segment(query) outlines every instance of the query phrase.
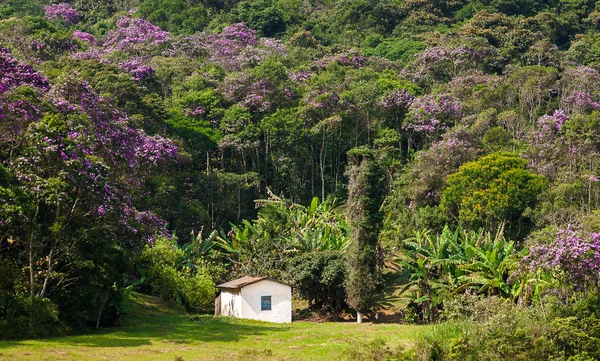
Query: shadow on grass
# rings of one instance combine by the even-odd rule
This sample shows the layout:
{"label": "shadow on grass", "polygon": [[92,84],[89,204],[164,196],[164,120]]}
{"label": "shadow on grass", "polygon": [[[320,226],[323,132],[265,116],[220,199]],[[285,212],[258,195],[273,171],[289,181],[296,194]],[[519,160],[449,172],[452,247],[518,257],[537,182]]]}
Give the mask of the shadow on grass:
{"label": "shadow on grass", "polygon": [[384,292],[385,296],[382,302],[383,308],[392,309],[397,307],[402,302],[402,295],[399,294],[400,290],[410,281],[410,272],[403,268],[396,266],[392,267],[388,265],[388,269],[383,275],[385,286]]}
{"label": "shadow on grass", "polygon": [[35,341],[18,340],[12,341],[0,341],[0,350],[21,346],[30,346],[32,342],[39,343],[45,348],[59,348],[63,346],[101,347],[136,347],[162,342],[184,344],[210,342],[236,342],[246,338],[260,336],[275,331],[285,331],[290,327],[261,322],[223,317],[201,316],[191,316],[185,313],[181,306],[172,301],[164,301],[157,297],[140,294],[133,292],[131,298],[132,313],[123,316],[123,326],[119,327],[100,330],[91,330],[83,334],[43,339]]}
{"label": "shadow on grass", "polygon": [[[99,347],[107,348],[116,347],[137,347],[160,342],[182,344],[220,342],[237,342],[246,338],[259,336],[276,331],[284,331],[290,328],[285,326],[271,325],[266,323],[234,319],[223,317],[178,315],[150,320],[146,319],[142,320],[132,319],[129,325],[125,327],[95,331],[80,335],[43,339],[38,341],[48,348],[58,348],[62,346]],[[29,345],[28,341],[1,341],[0,349]]]}
{"label": "shadow on grass", "polygon": [[161,342],[183,344],[210,342],[236,342],[249,337],[254,337],[277,331],[283,331],[288,328],[258,323],[251,323],[218,317],[206,316],[193,317],[187,316],[180,316],[176,318],[170,317],[165,320],[154,323],[144,323],[119,329],[109,330],[83,336],[66,337],[56,340],[61,344],[65,345],[91,347],[132,347],[148,345],[154,342]]}

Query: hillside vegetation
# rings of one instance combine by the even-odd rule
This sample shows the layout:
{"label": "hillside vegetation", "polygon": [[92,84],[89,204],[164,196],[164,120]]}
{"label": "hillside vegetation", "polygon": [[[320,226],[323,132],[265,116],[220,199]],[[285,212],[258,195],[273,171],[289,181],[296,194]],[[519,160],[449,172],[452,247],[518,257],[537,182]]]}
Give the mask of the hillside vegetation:
{"label": "hillside vegetation", "polygon": [[120,326],[132,291],[175,301],[191,313],[211,312],[216,284],[246,275],[269,276],[293,284],[295,297],[307,301],[307,310],[336,319],[341,313],[371,320],[380,309],[406,323],[445,323],[406,354],[372,343],[373,355],[363,357],[450,360],[600,360],[600,180],[600,2],[579,0],[6,0],[0,2],[0,338],[19,339],[54,336]]}

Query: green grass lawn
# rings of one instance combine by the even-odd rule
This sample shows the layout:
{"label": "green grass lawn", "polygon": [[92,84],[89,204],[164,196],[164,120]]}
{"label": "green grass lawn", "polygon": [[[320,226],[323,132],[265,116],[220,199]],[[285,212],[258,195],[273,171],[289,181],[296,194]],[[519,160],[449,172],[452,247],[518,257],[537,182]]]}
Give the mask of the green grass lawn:
{"label": "green grass lawn", "polygon": [[82,335],[39,340],[15,341],[0,341],[0,359],[13,361],[26,360],[172,360],[180,356],[184,361],[196,360],[343,360],[346,349],[360,342],[375,338],[381,338],[391,346],[403,345],[410,346],[417,334],[424,330],[425,326],[386,324],[324,323],[295,322],[291,324],[278,324],[209,316],[190,316],[174,303],[166,303],[157,298],[133,293],[133,310],[124,320],[124,327],[103,330]]}

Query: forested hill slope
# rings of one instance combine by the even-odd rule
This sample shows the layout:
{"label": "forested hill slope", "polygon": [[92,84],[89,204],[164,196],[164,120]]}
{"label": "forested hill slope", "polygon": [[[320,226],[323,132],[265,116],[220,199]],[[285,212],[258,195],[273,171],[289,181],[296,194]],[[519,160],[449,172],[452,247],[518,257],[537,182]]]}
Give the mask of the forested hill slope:
{"label": "forested hill slope", "polygon": [[[520,249],[528,236],[536,242],[557,228],[576,223],[595,225],[600,193],[600,74],[600,5],[586,0],[448,0],[77,0],[69,1],[0,0],[0,281],[3,330],[25,323],[77,328],[86,325],[115,324],[126,287],[137,286],[196,306],[212,296],[214,282],[245,273],[280,275],[288,256],[319,250],[346,250],[347,227],[336,208],[346,200],[348,151],[367,147],[377,162],[382,188],[381,243],[391,250],[416,231],[428,229],[438,233],[446,225],[471,230],[503,231]],[[158,239],[178,239],[178,246],[150,247]],[[257,217],[256,199],[264,199],[259,220],[241,222]],[[34,326],[23,334],[45,334]]]}

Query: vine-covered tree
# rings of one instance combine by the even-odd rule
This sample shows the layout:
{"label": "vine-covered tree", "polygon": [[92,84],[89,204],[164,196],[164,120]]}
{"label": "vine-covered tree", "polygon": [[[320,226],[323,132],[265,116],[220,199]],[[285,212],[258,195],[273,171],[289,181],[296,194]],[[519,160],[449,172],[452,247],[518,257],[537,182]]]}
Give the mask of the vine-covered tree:
{"label": "vine-covered tree", "polygon": [[363,314],[372,310],[377,304],[380,295],[382,282],[380,266],[379,247],[379,234],[382,217],[381,205],[384,193],[384,189],[379,168],[372,151],[365,148],[352,149],[348,154],[349,160],[349,168],[347,174],[349,179],[348,188],[348,199],[346,205],[346,213],[350,232],[350,240],[347,257],[348,261],[348,275],[346,281],[347,304],[357,312],[357,322],[362,323]]}

